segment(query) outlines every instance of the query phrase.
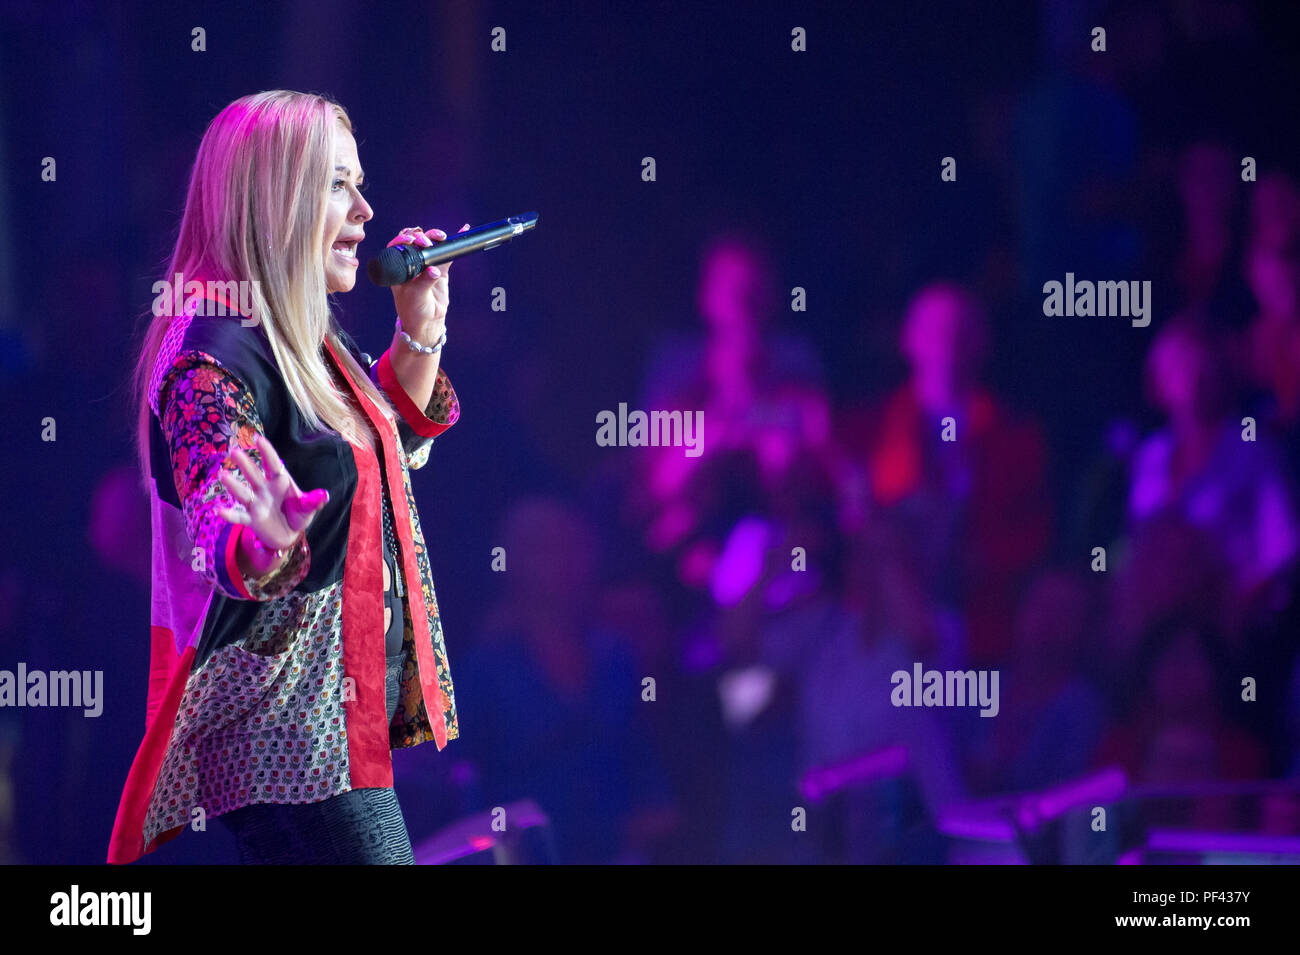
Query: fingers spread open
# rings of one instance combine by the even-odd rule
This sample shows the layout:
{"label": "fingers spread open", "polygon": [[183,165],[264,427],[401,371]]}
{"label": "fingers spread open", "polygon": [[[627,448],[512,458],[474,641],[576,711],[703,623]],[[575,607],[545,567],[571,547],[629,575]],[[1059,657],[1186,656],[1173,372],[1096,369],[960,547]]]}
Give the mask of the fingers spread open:
{"label": "fingers spread open", "polygon": [[260,492],[266,482],[262,470],[252,458],[241,448],[236,448],[229,453],[230,460],[239,468],[240,473],[243,478],[255,492]]}
{"label": "fingers spread open", "polygon": [[246,481],[240,471],[228,468],[222,478],[222,483],[231,497],[240,502],[246,504],[254,500],[257,496],[255,491]]}
{"label": "fingers spread open", "polygon": [[215,509],[217,514],[229,523],[238,524],[249,524],[251,520],[249,513],[244,508],[231,508],[219,507]]}
{"label": "fingers spread open", "polygon": [[273,446],[264,434],[256,433],[254,440],[255,444],[261,453],[263,468],[269,480],[276,481],[287,474],[287,470]]}

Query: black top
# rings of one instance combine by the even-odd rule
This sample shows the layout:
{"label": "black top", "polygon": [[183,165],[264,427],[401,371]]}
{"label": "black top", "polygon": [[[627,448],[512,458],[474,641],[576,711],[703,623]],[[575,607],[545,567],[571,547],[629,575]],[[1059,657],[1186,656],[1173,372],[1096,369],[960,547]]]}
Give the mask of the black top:
{"label": "black top", "polygon": [[[401,653],[404,639],[404,621],[402,601],[402,579],[398,567],[400,554],[393,522],[393,516],[385,479],[382,484],[382,511],[384,548],[383,558],[388,571],[389,583],[384,596],[385,606],[391,610],[391,618],[385,637],[385,655],[390,658]],[[385,470],[382,453],[379,458],[381,473]]]}
{"label": "black top", "polygon": [[[309,572],[293,590],[306,593],[316,591],[342,578],[358,474],[345,438],[330,430],[315,430],[306,423],[289,396],[261,326],[246,328],[228,318],[196,316],[185,332],[183,346],[212,355],[250,391],[265,427],[265,434],[301,486],[330,488],[330,497],[306,531],[311,557]],[[246,634],[261,606],[259,601],[235,599],[216,592],[195,653],[195,667],[200,666],[215,649],[236,641]],[[151,428],[151,465],[161,499],[179,510],[182,506],[173,483],[170,449],[155,416]],[[385,648],[388,654],[401,649],[404,625],[396,562],[388,563],[395,591],[384,599],[393,601],[394,614]],[[407,455],[433,440],[416,434],[399,416],[398,431]],[[364,369],[370,363],[346,332],[336,327],[333,332]],[[381,495],[385,508],[392,511],[386,493]],[[224,553],[224,539],[217,544]],[[378,456],[382,472],[383,455]]]}

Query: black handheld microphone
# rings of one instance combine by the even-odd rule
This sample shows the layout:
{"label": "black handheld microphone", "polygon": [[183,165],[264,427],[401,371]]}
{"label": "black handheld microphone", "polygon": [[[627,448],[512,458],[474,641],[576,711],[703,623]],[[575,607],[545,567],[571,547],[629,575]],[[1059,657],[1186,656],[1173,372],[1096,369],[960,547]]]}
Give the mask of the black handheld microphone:
{"label": "black handheld microphone", "polygon": [[424,248],[409,244],[402,244],[385,249],[367,262],[367,275],[374,284],[385,287],[399,285],[411,280],[427,267],[450,261],[461,256],[493,248],[535,227],[540,218],[537,212],[529,212],[468,230]]}

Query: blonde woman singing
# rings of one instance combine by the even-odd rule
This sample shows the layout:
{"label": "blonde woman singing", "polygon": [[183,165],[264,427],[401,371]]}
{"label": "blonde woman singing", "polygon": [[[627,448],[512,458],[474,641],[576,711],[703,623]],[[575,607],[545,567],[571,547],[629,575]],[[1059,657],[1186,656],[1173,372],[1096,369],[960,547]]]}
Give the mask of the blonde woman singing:
{"label": "blonde woman singing", "polygon": [[[408,472],[426,465],[432,441],[459,418],[459,402],[440,362],[448,305],[448,264],[393,288],[397,327],[389,349],[373,361],[337,323],[326,296],[354,288],[359,247],[374,212],[363,197],[364,175],[349,117],[341,106],[317,95],[275,90],[241,98],[218,113],[200,142],[167,281],[184,283],[184,308],[180,289],[158,295],[135,375],[139,452],[151,499],[153,588],[146,732],[126,781],[108,853],[109,863],[133,862],[199,819],[220,818],[234,833],[243,863],[412,863],[411,844],[393,788],[391,749],[434,740],[439,750],[459,735],[453,688],[427,552]],[[448,238],[441,230],[409,227],[388,243],[426,245]]]}

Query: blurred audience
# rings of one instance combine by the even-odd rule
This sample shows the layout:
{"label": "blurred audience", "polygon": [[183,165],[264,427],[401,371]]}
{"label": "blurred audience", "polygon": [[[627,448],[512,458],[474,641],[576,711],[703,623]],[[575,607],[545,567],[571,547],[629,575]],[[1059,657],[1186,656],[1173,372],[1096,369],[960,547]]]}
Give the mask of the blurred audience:
{"label": "blurred audience", "polygon": [[1179,201],[1181,238],[1170,246],[1177,256],[1172,263],[1170,290],[1175,298],[1170,307],[1176,310],[1204,314],[1221,323],[1237,326],[1243,321],[1249,308],[1248,293],[1239,268],[1243,239],[1243,204],[1241,200],[1239,159],[1221,142],[1206,140],[1192,143],[1179,155],[1174,173]]}
{"label": "blurred audience", "polygon": [[1210,328],[1185,316],[1167,323],[1156,336],[1149,355],[1147,373],[1151,402],[1165,417],[1165,425],[1142,443],[1134,458],[1128,513],[1136,525],[1168,511],[1209,532],[1229,567],[1234,599],[1241,620],[1247,619],[1260,602],[1278,598],[1268,590],[1282,582],[1296,554],[1298,534],[1294,501],[1280,451],[1267,433],[1259,430],[1252,434],[1233,413],[1234,401],[1230,371],[1224,359],[1227,350]]}
{"label": "blurred audience", "polygon": [[[461,374],[486,382],[511,369],[496,397],[485,393],[475,477],[490,501],[527,487],[531,496],[511,501],[496,536],[506,562],[480,587],[483,626],[464,625],[450,654],[463,728],[444,773],[459,813],[533,799],[549,816],[561,862],[935,862],[934,822],[951,806],[1063,784],[1099,767],[1121,766],[1138,785],[1179,787],[1300,775],[1299,522],[1292,476],[1300,462],[1300,193],[1293,172],[1261,166],[1258,183],[1241,180],[1241,130],[1208,127],[1169,91],[1257,82],[1251,71],[1225,79],[1199,64],[1255,45],[1264,17],[1243,6],[1042,3],[1043,64],[1033,74],[1008,71],[972,90],[973,124],[956,140],[964,189],[937,194],[948,219],[882,227],[841,254],[864,255],[863,303],[853,305],[864,354],[820,354],[805,329],[846,320],[842,314],[790,312],[778,247],[756,231],[728,230],[705,239],[688,331],[654,335],[628,408],[704,415],[699,456],[680,445],[609,450],[590,441],[590,401],[627,371],[608,361],[570,381],[560,377],[592,328],[531,302],[532,323],[485,322],[471,330]],[[74,658],[129,690],[148,642],[136,639],[149,574],[148,515],[132,469],[87,472],[85,529],[97,572],[77,603],[57,600],[43,567],[0,567],[0,630],[31,664],[68,665],[46,636],[69,633]],[[76,765],[108,778],[123,771],[133,753],[96,741],[88,724],[11,713],[0,718],[0,861],[34,856],[20,829],[40,833],[41,861],[62,861],[109,830],[114,806],[79,802]],[[1083,280],[1155,279],[1154,317],[1148,329],[1097,318],[1048,327],[1037,313],[1040,283],[1071,271]],[[952,707],[894,707],[891,674],[919,663],[927,670],[997,669],[1001,680],[998,716]],[[906,760],[817,800],[799,787],[808,774],[899,748]],[[1297,803],[1277,796],[1260,816],[1263,830],[1294,833]],[[443,532],[460,540],[492,525],[470,509],[447,515]],[[66,373],[102,364],[94,336],[62,335],[76,345]],[[1194,805],[1191,821],[1206,828],[1230,824],[1212,800]],[[1109,24],[1107,54],[1095,54],[1086,39],[1094,21]],[[840,285],[833,254],[805,284]],[[1153,419],[1141,427],[1137,381],[1143,379]],[[1242,700],[1244,676],[1258,680],[1258,700]],[[102,268],[85,288],[115,287]],[[1077,493],[1067,478],[1092,460]],[[876,371],[895,359],[902,383]],[[15,471],[11,498],[29,493]],[[803,808],[809,831],[791,825]]]}
{"label": "blurred audience", "polygon": [[[967,630],[969,660],[979,663],[999,660],[1010,646],[1009,619],[1027,572],[1045,552],[1053,523],[1045,483],[1045,446],[1037,427],[1017,419],[980,379],[980,367],[989,345],[987,323],[979,303],[962,287],[938,282],[919,291],[907,307],[899,343],[910,370],[909,378],[874,410],[850,412],[841,430],[849,454],[865,464],[872,504],[892,512],[924,548],[922,580],[935,606],[959,615]],[[951,418],[951,441],[943,436]]]}
{"label": "blurred audience", "polygon": [[704,248],[696,305],[704,324],[704,333],[670,338],[648,363],[639,408],[703,413],[702,455],[688,456],[681,447],[650,447],[640,453],[645,469],[629,487],[633,509],[643,522],[646,546],[654,553],[673,555],[681,584],[698,591],[705,588],[723,536],[737,517],[780,483],[796,459],[804,455],[822,456],[828,453],[830,409],[820,360],[808,340],[775,320],[780,306],[776,261],[758,238],[734,231],[715,236]]}
{"label": "blurred audience", "polygon": [[1038,789],[1065,782],[1089,769],[1105,725],[1105,702],[1092,683],[1089,654],[1097,649],[1095,637],[1100,625],[1088,580],[1077,570],[1058,568],[1044,571],[1033,580],[1015,616],[1014,641],[1006,669],[1002,671],[1000,716],[983,722],[984,736],[975,748],[969,771],[972,787],[984,793]]}
{"label": "blurred audience", "polygon": [[1251,239],[1243,266],[1257,308],[1248,328],[1244,348],[1244,364],[1248,381],[1266,397],[1263,413],[1278,428],[1293,435],[1300,421],[1300,192],[1286,174],[1274,172],[1260,178],[1251,209]]}
{"label": "blurred audience", "polygon": [[1261,778],[1266,770],[1266,755],[1262,746],[1242,729],[1228,707],[1232,700],[1243,706],[1230,650],[1212,624],[1195,617],[1175,616],[1155,624],[1143,638],[1137,666],[1137,692],[1129,696],[1129,705],[1098,747],[1098,765],[1120,765],[1137,781],[1166,784]]}

